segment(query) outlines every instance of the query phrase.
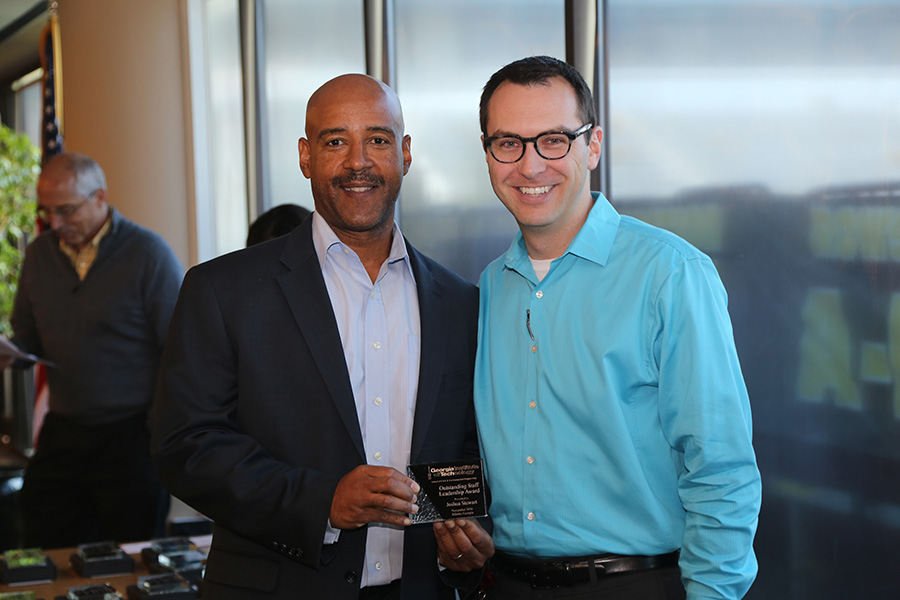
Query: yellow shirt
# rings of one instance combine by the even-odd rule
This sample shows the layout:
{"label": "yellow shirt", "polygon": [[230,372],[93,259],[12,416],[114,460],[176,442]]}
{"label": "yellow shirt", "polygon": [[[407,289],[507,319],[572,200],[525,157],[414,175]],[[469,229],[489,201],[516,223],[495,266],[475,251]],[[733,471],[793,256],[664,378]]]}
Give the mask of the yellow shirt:
{"label": "yellow shirt", "polygon": [[60,249],[69,259],[72,263],[79,277],[82,282],[90,269],[97,256],[100,242],[109,232],[111,225],[111,214],[89,243],[84,246],[79,250],[65,243],[60,238],[59,245]]}

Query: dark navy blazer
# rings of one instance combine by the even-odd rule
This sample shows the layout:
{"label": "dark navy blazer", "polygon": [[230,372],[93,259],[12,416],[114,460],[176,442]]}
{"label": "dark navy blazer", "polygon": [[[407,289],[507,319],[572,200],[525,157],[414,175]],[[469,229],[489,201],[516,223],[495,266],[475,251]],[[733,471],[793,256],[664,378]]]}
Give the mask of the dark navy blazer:
{"label": "dark navy blazer", "polygon": [[[155,465],[165,485],[176,496],[216,522],[205,575],[204,597],[227,599],[323,598],[357,600],[365,550],[366,528],[342,531],[337,544],[322,545],[333,494],[339,479],[366,460],[352,391],[337,326],[313,244],[310,218],[290,234],[198,265],[187,273],[173,317],[161,367],[159,391],[153,414],[153,452]],[[411,462],[445,461],[478,455],[472,399],[473,366],[476,345],[477,291],[474,286],[416,251],[407,241],[419,299],[421,322],[421,362],[411,452]],[[431,525],[416,525],[406,528],[402,593],[405,599],[453,598],[453,573],[439,572],[434,534]]]}

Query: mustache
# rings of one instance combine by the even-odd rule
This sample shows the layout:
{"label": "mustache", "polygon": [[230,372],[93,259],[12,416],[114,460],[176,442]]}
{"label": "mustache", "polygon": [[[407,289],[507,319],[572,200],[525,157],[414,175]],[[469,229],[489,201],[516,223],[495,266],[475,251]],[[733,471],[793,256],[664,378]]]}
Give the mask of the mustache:
{"label": "mustache", "polygon": [[342,186],[355,183],[367,183],[377,185],[384,185],[384,178],[378,175],[372,173],[368,170],[361,170],[359,171],[352,171],[347,174],[333,177],[331,180],[332,186]]}

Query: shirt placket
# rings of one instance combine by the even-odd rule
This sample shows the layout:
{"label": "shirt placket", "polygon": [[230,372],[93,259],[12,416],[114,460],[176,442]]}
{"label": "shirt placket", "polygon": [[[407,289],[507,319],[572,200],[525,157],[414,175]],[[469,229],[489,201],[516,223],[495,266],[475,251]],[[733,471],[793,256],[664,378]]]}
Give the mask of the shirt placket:
{"label": "shirt placket", "polygon": [[[389,362],[390,350],[387,343],[387,323],[380,283],[376,283],[369,291],[364,310],[364,329],[365,344],[364,359],[365,401],[366,407],[364,420],[365,444],[368,464],[378,466],[394,466],[391,454],[390,389],[390,366]],[[383,572],[388,565],[390,548],[390,541],[387,536],[383,536],[372,529],[369,536],[366,555],[369,585],[378,585],[389,582],[383,580]]]}
{"label": "shirt placket", "polygon": [[522,471],[523,495],[523,530],[527,545],[530,539],[535,533],[535,528],[541,517],[535,506],[537,499],[535,492],[539,489],[540,482],[537,476],[539,456],[538,435],[540,403],[539,384],[539,374],[541,365],[543,312],[540,301],[544,295],[539,286],[530,291],[529,300],[526,304],[525,325],[525,362],[527,366],[525,372],[525,397],[519,401],[524,402],[523,441],[520,457]]}

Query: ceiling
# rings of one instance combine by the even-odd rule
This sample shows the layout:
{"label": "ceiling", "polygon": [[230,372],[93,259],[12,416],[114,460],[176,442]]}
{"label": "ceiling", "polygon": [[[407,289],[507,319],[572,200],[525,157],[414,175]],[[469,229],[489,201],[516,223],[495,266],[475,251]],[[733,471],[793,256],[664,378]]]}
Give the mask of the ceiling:
{"label": "ceiling", "polygon": [[39,47],[41,33],[48,20],[46,1],[28,0],[0,0],[0,82],[4,87],[16,79],[40,66]]}

